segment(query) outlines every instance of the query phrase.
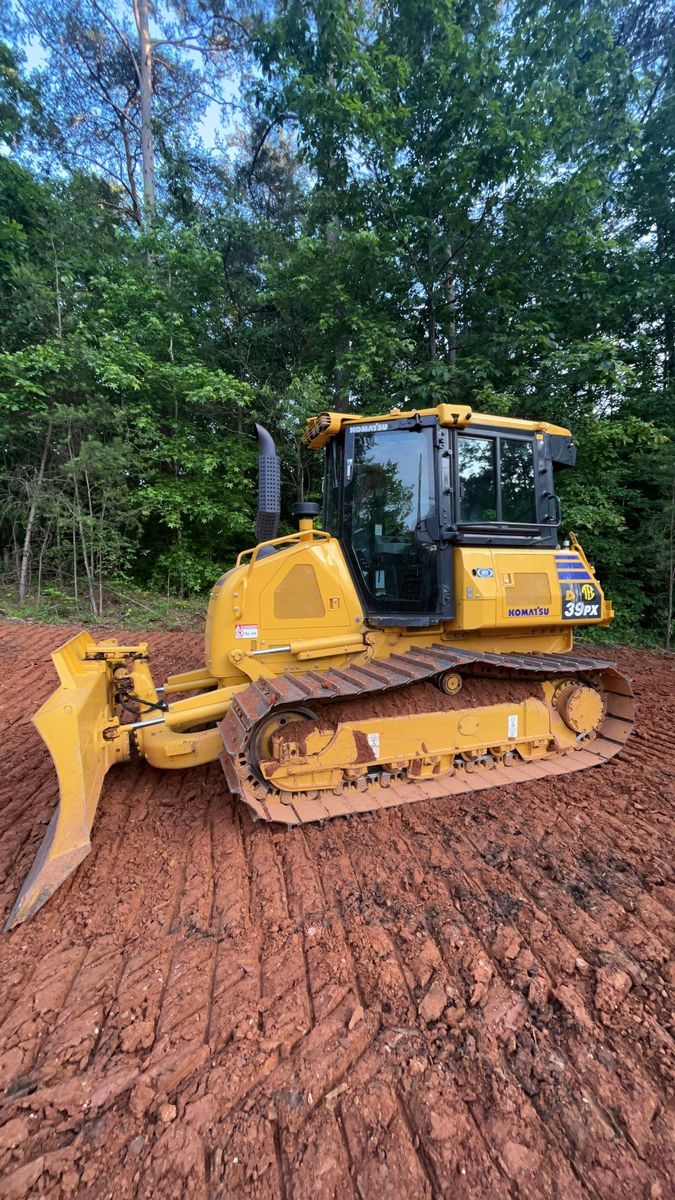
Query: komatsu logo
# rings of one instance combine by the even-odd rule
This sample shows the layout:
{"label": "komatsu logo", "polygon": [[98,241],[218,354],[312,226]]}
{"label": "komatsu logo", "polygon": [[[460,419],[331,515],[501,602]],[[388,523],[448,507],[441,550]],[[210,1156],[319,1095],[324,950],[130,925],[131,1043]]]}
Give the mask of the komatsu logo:
{"label": "komatsu logo", "polygon": [[547,607],[533,607],[529,608],[510,608],[508,611],[508,617],[537,617],[548,616],[550,609]]}

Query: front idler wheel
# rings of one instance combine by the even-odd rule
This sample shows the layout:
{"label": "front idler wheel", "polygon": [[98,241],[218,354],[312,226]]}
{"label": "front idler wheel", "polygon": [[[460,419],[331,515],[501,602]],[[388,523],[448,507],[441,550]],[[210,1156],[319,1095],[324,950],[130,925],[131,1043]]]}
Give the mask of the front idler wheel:
{"label": "front idler wheel", "polygon": [[255,778],[267,788],[271,784],[263,775],[259,764],[264,761],[270,761],[273,757],[273,738],[281,732],[285,727],[293,722],[308,719],[314,722],[318,720],[316,713],[309,708],[300,706],[276,711],[259,722],[254,728],[249,739],[248,754],[248,761]]}

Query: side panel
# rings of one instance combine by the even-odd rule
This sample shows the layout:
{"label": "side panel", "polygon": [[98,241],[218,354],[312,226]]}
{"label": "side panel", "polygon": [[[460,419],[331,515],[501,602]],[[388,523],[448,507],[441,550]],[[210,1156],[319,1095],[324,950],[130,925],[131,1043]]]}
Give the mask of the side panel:
{"label": "side panel", "polygon": [[457,620],[449,627],[453,630],[473,630],[486,629],[518,631],[561,625],[607,624],[613,615],[611,605],[605,598],[599,583],[588,563],[577,550],[503,549],[465,547],[454,550],[454,563],[456,582]]}
{"label": "side panel", "polygon": [[[306,669],[289,650],[289,643],[316,641],[318,646],[332,638],[352,637],[368,630],[376,658],[386,655],[397,640],[399,648],[437,638],[437,631],[405,630],[405,617],[399,620],[400,630],[377,632],[367,624],[339,541],[333,540],[301,542],[229,572],[212,591],[207,630],[207,668],[222,684],[239,686],[246,677],[231,660],[232,651],[260,653],[282,646],[286,649],[258,660],[267,674]],[[494,648],[558,651],[571,649],[575,625],[608,624],[613,611],[581,549],[498,548],[461,546],[452,548],[456,593],[456,618],[439,623],[450,641],[457,634],[463,645],[484,646],[487,639]],[[342,652],[336,648],[333,662],[321,657],[320,667],[335,666]]]}
{"label": "side panel", "polygon": [[[243,678],[230,661],[231,651],[255,652],[313,637],[321,639],[359,634],[363,628],[363,612],[339,543],[336,539],[301,541],[228,572],[212,590],[207,619],[206,664],[209,671],[220,680],[235,684]],[[284,669],[284,655],[274,656],[274,669]]]}

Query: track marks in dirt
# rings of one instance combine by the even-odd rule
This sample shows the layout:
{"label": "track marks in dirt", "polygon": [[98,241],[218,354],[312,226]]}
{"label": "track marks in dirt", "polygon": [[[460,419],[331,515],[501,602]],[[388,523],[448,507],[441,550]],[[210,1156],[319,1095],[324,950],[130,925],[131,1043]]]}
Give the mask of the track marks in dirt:
{"label": "track marks in dirt", "polygon": [[[449,855],[440,859],[437,853],[435,864],[441,873],[424,898],[433,914],[428,942],[415,911],[410,916],[402,956],[406,958],[412,983],[425,988],[429,975],[432,981],[418,1009],[429,1017],[431,1026],[447,1012],[450,1030],[460,1028],[467,1040],[461,1052],[467,1050],[478,1066],[478,1079],[490,1079],[483,1104],[479,1095],[468,1108],[479,1129],[486,1131],[490,1144],[497,1148],[501,1168],[508,1171],[512,1159],[523,1158],[522,1171],[531,1176],[530,1183],[544,1194],[553,1177],[556,1186],[569,1190],[571,1177],[568,1163],[547,1131],[546,1118],[539,1120],[536,1106],[519,1089],[504,1043],[509,1048],[523,1022],[527,1008],[504,983],[481,937],[476,935],[475,924],[464,919],[463,906],[456,898],[465,891],[461,879],[452,879],[452,867]],[[503,1125],[497,1120],[488,1121],[490,1105],[498,1097],[498,1109],[510,1115]],[[536,1148],[526,1154],[514,1151],[514,1146],[527,1146],[532,1142]],[[421,968],[415,943],[422,943]],[[545,1162],[547,1175],[542,1179],[540,1169]],[[519,1124],[522,1129],[521,1140],[516,1136]]]}
{"label": "track marks in dirt", "polygon": [[[174,775],[132,763],[109,775],[95,826],[92,855],[35,920],[0,941],[0,1187],[6,1196],[98,1194],[113,1171],[119,1196],[306,1197],[539,1197],[664,1200],[673,1191],[675,1168],[667,1123],[675,1088],[671,992],[675,977],[675,889],[672,878],[674,665],[658,657],[625,652],[623,667],[636,676],[641,728],[620,758],[600,770],[286,831],[254,823],[227,795],[219,765]],[[0,781],[0,897],[7,911],[56,802],[47,756],[25,717],[53,688],[49,651],[70,632],[0,624],[0,659],[13,689],[0,711],[9,767]],[[152,634],[153,671],[183,669],[200,661],[199,638]]]}

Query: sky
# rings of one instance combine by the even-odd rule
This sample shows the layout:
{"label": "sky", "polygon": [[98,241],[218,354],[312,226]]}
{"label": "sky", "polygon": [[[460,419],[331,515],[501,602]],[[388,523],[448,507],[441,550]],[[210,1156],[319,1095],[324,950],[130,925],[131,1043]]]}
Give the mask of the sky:
{"label": "sky", "polygon": [[[210,149],[215,146],[219,138],[229,133],[236,122],[230,119],[220,104],[214,101],[208,105],[198,126],[198,130],[205,147]],[[23,47],[26,59],[26,64],[29,70],[38,70],[45,66],[47,59],[47,54],[37,34],[29,40]],[[234,78],[221,84],[221,91],[226,101],[231,102],[236,99],[239,83],[238,79]],[[127,6],[115,0],[112,11],[123,15]],[[201,56],[187,51],[187,57],[198,63]],[[160,32],[155,28],[152,32],[156,35]]]}

